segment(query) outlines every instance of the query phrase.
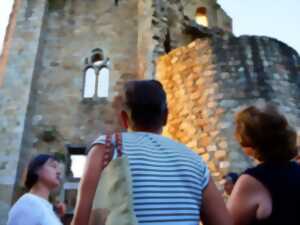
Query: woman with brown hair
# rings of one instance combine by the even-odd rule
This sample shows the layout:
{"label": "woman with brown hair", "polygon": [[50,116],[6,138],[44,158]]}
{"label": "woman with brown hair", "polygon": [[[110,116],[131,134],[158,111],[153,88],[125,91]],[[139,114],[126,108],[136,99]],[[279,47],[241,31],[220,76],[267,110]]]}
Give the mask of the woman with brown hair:
{"label": "woman with brown hair", "polygon": [[247,155],[252,157],[259,161],[258,166],[248,169],[244,173],[238,180],[229,199],[227,206],[234,219],[236,225],[260,224],[261,225],[281,225],[286,224],[288,225],[299,224],[300,180],[300,167],[297,163],[290,161],[297,155],[296,138],[296,132],[289,125],[285,117],[278,112],[276,108],[270,105],[266,105],[263,109],[251,106],[239,112],[236,117],[236,129],[235,134],[237,140]]}

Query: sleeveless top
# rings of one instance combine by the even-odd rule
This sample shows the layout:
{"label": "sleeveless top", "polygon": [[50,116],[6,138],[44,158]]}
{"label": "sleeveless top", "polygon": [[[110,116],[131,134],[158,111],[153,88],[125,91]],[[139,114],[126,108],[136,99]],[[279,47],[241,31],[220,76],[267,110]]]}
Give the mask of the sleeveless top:
{"label": "sleeveless top", "polygon": [[299,214],[300,212],[299,208],[300,202],[300,165],[295,162],[289,162],[285,164],[279,164],[265,163],[261,164],[256,167],[246,170],[245,173],[253,177],[257,180],[264,185],[264,186],[269,192],[271,196],[272,200],[272,211],[271,215],[267,219],[261,220],[256,220],[251,223],[251,225],[293,225],[300,224]]}
{"label": "sleeveless top", "polygon": [[[193,152],[184,145],[171,140],[163,136],[144,132],[127,132],[129,133],[122,133],[123,146],[122,153],[128,157],[132,177],[134,210],[140,225],[153,225],[157,224],[172,225],[198,225],[200,220],[200,212],[203,190],[207,185],[210,177],[208,169],[206,165],[198,155]],[[105,144],[105,136],[100,136],[93,144]],[[115,144],[114,137],[113,144]]]}

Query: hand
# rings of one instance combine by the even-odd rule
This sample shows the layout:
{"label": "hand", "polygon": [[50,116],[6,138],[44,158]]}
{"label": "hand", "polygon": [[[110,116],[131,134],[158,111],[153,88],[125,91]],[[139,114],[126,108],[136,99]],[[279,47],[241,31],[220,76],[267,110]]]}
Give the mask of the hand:
{"label": "hand", "polygon": [[66,207],[65,203],[61,202],[57,202],[56,204],[55,202],[54,209],[56,213],[60,218],[64,217],[64,216],[66,212]]}

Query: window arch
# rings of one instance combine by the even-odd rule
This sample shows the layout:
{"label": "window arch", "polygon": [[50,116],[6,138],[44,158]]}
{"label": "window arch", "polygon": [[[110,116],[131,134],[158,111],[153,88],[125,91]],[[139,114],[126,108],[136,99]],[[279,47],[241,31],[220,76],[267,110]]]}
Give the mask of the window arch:
{"label": "window arch", "polygon": [[97,97],[101,98],[108,97],[109,93],[109,69],[105,66],[100,69],[98,78],[97,93]]}
{"label": "window arch", "polygon": [[92,98],[95,96],[96,82],[96,77],[97,79],[96,71],[92,68],[94,67],[88,67],[85,72],[84,80],[83,97],[86,98]]}
{"label": "window arch", "polygon": [[206,7],[200,7],[198,8],[197,8],[196,12],[195,21],[200,25],[208,27],[208,18],[207,11]]}
{"label": "window arch", "polygon": [[110,70],[109,66],[110,62],[109,58],[104,58],[104,55],[102,49],[97,48],[92,50],[91,55],[90,57],[85,59],[86,68],[84,71],[83,99],[107,98],[109,95],[109,82]]}

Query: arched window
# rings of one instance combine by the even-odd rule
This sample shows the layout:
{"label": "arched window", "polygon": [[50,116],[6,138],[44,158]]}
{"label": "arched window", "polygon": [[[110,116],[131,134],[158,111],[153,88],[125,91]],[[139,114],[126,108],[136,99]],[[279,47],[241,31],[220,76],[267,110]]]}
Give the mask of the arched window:
{"label": "arched window", "polygon": [[204,7],[199,7],[196,12],[196,14],[195,19],[198,24],[204,26],[208,27],[208,22],[207,9]]}
{"label": "arched window", "polygon": [[93,98],[95,96],[96,88],[96,72],[93,67],[90,67],[86,69],[85,73],[84,88],[83,97],[86,98]]}
{"label": "arched window", "polygon": [[103,52],[101,49],[97,48],[97,49],[92,50],[92,54],[90,58],[85,59],[86,68],[84,71],[83,99],[106,98],[109,96],[109,76],[110,72],[109,65],[110,62],[108,58],[104,58]]}
{"label": "arched window", "polygon": [[101,68],[99,73],[98,80],[97,95],[99,98],[108,97],[109,93],[109,69],[105,66]]}

